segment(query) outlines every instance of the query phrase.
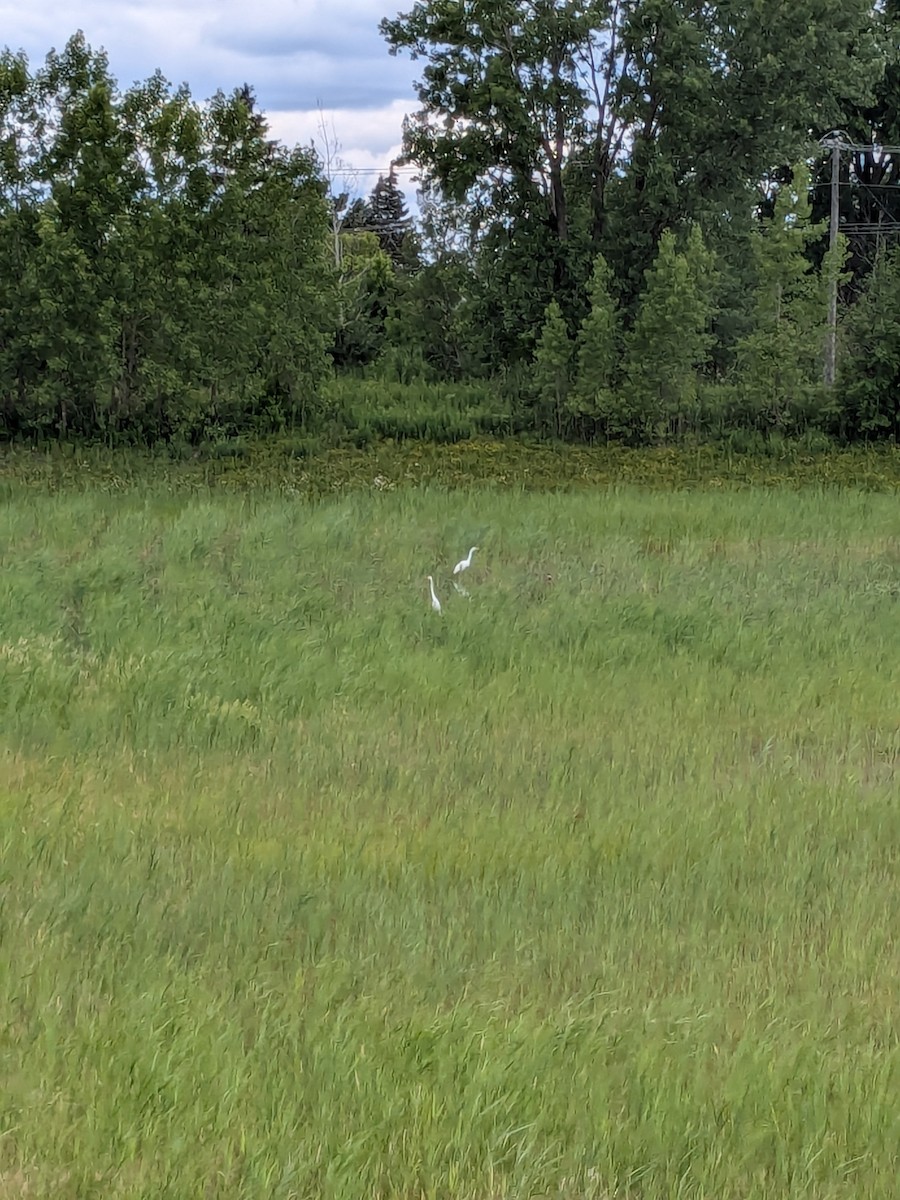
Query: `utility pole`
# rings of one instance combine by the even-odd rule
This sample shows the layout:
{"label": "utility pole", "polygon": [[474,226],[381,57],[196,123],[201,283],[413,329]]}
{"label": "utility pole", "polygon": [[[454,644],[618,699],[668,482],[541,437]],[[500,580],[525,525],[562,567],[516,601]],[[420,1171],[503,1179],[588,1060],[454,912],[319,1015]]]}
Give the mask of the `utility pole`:
{"label": "utility pole", "polygon": [[824,144],[831,146],[832,156],[832,170],[830,196],[829,250],[831,268],[828,289],[828,308],[824,372],[824,382],[827,387],[834,386],[836,371],[836,345],[838,274],[836,258],[836,250],[839,233],[839,201],[840,155],[842,142],[835,136]]}

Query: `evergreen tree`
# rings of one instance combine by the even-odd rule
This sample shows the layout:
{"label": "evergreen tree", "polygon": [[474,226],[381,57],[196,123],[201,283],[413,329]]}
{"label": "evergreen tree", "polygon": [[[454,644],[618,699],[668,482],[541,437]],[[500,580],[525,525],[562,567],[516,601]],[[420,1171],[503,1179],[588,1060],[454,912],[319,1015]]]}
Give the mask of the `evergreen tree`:
{"label": "evergreen tree", "polygon": [[412,224],[403,194],[398,184],[393,163],[388,176],[379,176],[366,206],[367,228],[377,236],[381,249],[391,259],[396,269],[408,265],[408,253]]}
{"label": "evergreen tree", "polygon": [[359,231],[367,231],[370,221],[369,203],[362,197],[355,197],[348,205],[341,221],[341,230],[346,232]]}
{"label": "evergreen tree", "polygon": [[590,312],[583,320],[577,340],[577,375],[568,406],[573,416],[583,424],[587,421],[610,432],[616,407],[613,385],[619,359],[621,334],[619,310],[611,294],[612,276],[609,266],[601,254],[595,261],[589,289]]}
{"label": "evergreen tree", "polygon": [[900,246],[880,256],[870,277],[867,289],[852,311],[847,323],[844,355],[840,364],[839,383],[843,396],[842,419],[844,436],[885,437],[900,439]]}
{"label": "evergreen tree", "polygon": [[623,433],[629,427],[634,437],[647,438],[682,431],[698,410],[701,368],[706,364],[712,341],[710,325],[714,308],[713,293],[714,265],[697,226],[690,231],[684,253],[678,250],[675,236],[670,230],[663,233],[654,265],[646,272],[646,287],[641,297],[635,322],[626,340],[625,369],[626,386],[622,414]]}
{"label": "evergreen tree", "polygon": [[538,416],[541,424],[558,436],[562,433],[567,399],[570,393],[574,350],[561,309],[556,301],[551,301],[547,308],[544,323],[534,356],[534,385],[538,403]]}
{"label": "evergreen tree", "polygon": [[[389,176],[380,176],[368,199],[357,198],[349,206],[342,223],[339,283],[339,319],[332,354],[337,367],[368,365],[388,351],[388,333],[397,352],[392,359],[403,375],[407,368],[401,363],[411,344],[403,322],[398,320],[404,290],[409,284],[409,274],[417,262],[412,225],[392,164]],[[401,350],[401,343],[407,343],[407,351]]]}
{"label": "evergreen tree", "polygon": [[743,405],[763,431],[776,426],[789,431],[807,420],[816,405],[822,403],[821,385],[826,308],[822,285],[808,254],[810,244],[822,236],[823,228],[810,222],[809,177],[806,167],[797,167],[790,183],[779,188],[771,218],[764,220],[754,240],[756,275],[753,329],[738,344],[736,379]]}

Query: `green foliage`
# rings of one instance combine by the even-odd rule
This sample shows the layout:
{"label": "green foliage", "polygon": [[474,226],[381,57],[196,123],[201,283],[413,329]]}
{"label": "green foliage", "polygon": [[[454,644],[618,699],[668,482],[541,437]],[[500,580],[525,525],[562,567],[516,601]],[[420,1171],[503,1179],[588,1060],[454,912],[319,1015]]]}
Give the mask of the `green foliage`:
{"label": "green foliage", "polygon": [[380,441],[399,442],[414,440],[435,444],[456,443],[485,434],[503,436],[521,431],[525,423],[498,396],[495,388],[486,383],[459,382],[389,381],[381,370],[375,379],[362,379],[347,375],[336,377],[326,389],[324,414],[317,426],[319,445],[347,445],[367,447]]}
{"label": "green foliage", "polygon": [[414,241],[411,234],[412,224],[404,197],[398,183],[393,163],[387,176],[380,175],[373,189],[367,205],[367,227],[376,234],[381,248],[397,269],[407,269],[415,264]]}
{"label": "green foliage", "polygon": [[[873,4],[874,32],[881,60],[881,69],[872,73],[869,93],[862,98],[847,96],[839,120],[815,125],[816,133],[824,136],[836,128],[847,134],[851,143],[873,147],[873,153],[840,154],[839,225],[854,228],[847,239],[851,281],[842,290],[846,296],[856,299],[865,286],[876,257],[873,251],[873,228],[891,229],[900,219],[900,187],[898,183],[898,155],[888,147],[900,145],[900,7],[895,0]],[[831,202],[832,151],[824,148],[815,161],[812,192],[814,220],[829,219]]]}
{"label": "green foliage", "polygon": [[[588,5],[581,3],[564,7],[543,3],[533,6],[523,21],[522,5],[513,0],[470,3],[420,3],[410,12],[382,22],[382,31],[394,53],[402,49],[429,57],[429,66],[417,88],[425,108],[406,127],[408,149],[457,200],[476,187],[484,189],[484,202],[498,211],[514,196],[515,202],[546,201],[548,216],[552,212],[560,242],[567,237],[566,197],[562,182],[567,142],[584,116],[584,97],[575,59],[589,33]],[[550,183],[543,199],[535,182],[537,169],[546,168]],[[513,178],[511,197],[498,171],[492,183],[489,178],[496,166]]]}
{"label": "green foliage", "polygon": [[745,407],[760,428],[783,428],[789,431],[803,425],[816,402],[822,400],[821,380],[827,304],[821,281],[813,271],[807,252],[810,244],[822,236],[823,227],[810,224],[809,175],[805,167],[796,168],[791,183],[778,189],[771,219],[764,220],[754,240],[756,274],[754,328],[737,346],[737,382]]}
{"label": "green foliage", "polygon": [[[699,373],[706,363],[712,342],[710,327],[714,303],[711,291],[714,277],[713,263],[697,227],[692,227],[683,252],[678,250],[675,236],[670,230],[662,235],[655,264],[648,271],[634,326],[626,339],[625,382],[626,407],[622,417],[630,423],[632,436],[644,439],[676,432],[696,414],[700,391]],[[627,427],[615,432],[629,432]]]}
{"label": "green foliage", "polygon": [[576,303],[590,273],[590,254],[580,255],[570,241],[560,249],[549,226],[535,214],[522,215],[512,230],[499,226],[486,232],[479,238],[477,259],[474,265],[472,313],[473,339],[483,344],[485,358],[491,363],[528,364],[533,357],[550,302],[557,303],[567,322],[574,329],[584,313],[584,306]]}
{"label": "green foliage", "polygon": [[[489,236],[491,259],[507,239],[525,300],[530,282],[537,313],[528,326],[536,334],[545,304],[556,298],[571,321],[567,291],[583,288],[595,254],[602,251],[611,265],[630,313],[663,230],[698,221],[725,230],[761,179],[807,152],[810,130],[838,127],[848,106],[868,103],[885,63],[876,33],[882,19],[870,0],[741,0],[737,3],[690,4],[665,0],[541,2],[525,4],[520,0],[424,0],[380,26],[392,51],[426,61],[416,88],[422,107],[405,125],[405,152],[456,201],[468,201],[474,220]],[[490,295],[496,309],[502,312],[511,281],[507,276]],[[521,360],[533,349],[524,339],[509,350]],[[544,268],[528,281],[527,261]]]}
{"label": "green foliage", "polygon": [[[489,404],[496,403],[490,386],[451,388],[422,384],[414,390],[344,377],[334,381],[327,390],[328,422],[318,431],[257,438],[218,438],[195,447],[162,443],[150,451],[133,448],[114,451],[71,443],[53,443],[43,450],[10,446],[0,461],[0,490],[9,499],[20,485],[40,486],[51,492],[93,490],[119,495],[157,486],[167,496],[189,496],[213,487],[228,492],[254,493],[271,488],[288,496],[313,498],[358,491],[406,489],[419,486],[465,489],[477,481],[491,487],[509,486],[518,491],[614,491],[626,485],[654,491],[699,489],[717,493],[756,487],[802,489],[858,488],[870,492],[900,492],[900,452],[889,442],[842,447],[815,430],[790,440],[775,432],[765,439],[758,431],[736,428],[718,442],[631,448],[615,443],[587,446],[540,442],[534,435],[508,436],[524,428],[521,417]],[[421,441],[425,429],[446,431],[445,443]],[[474,427],[479,423],[499,437],[474,437]],[[385,432],[382,441],[375,435],[376,426]],[[468,424],[472,437],[460,432]]]}
{"label": "green foliage", "polygon": [[577,342],[577,372],[568,407],[576,422],[609,431],[616,407],[613,385],[616,378],[621,349],[620,313],[611,292],[612,276],[608,265],[602,255],[597,255],[589,288],[590,311],[582,323]]}
{"label": "green foliage", "polygon": [[543,328],[536,348],[534,360],[533,385],[538,406],[537,411],[540,424],[558,436],[562,433],[565,412],[572,383],[574,356],[574,347],[560,308],[556,301],[551,301],[547,308]]}
{"label": "green foliage", "polygon": [[[896,655],[896,493],[819,486],[663,491],[582,482],[575,495],[497,486],[507,467],[527,486],[528,470],[614,462],[665,475],[706,455],[488,445],[439,453],[464,487],[403,487],[426,447],[393,449],[394,474],[380,475],[378,456],[340,455],[348,493],[303,500],[304,461],[251,495],[234,493],[239,466],[220,460],[216,487],[203,481],[205,464],[66,447],[52,455],[69,473],[26,486],[3,458],[0,692],[3,1074],[0,1179],[8,1197],[453,1200],[895,1199],[898,1052]],[[481,545],[462,596],[449,587],[451,563],[472,543]],[[428,607],[425,573],[434,573],[445,608],[441,620]],[[877,464],[899,459],[884,449],[834,457]],[[144,462],[141,479],[120,479],[126,462]],[[13,451],[23,473],[43,458]]]}
{"label": "green foliage", "polygon": [[478,341],[471,321],[471,300],[468,292],[471,276],[462,256],[448,254],[439,261],[424,264],[405,280],[399,291],[386,325],[386,347],[379,364],[389,375],[400,379],[430,377],[454,381],[475,377],[483,373],[477,358]]}
{"label": "green foliage", "polygon": [[385,345],[387,318],[401,290],[390,257],[386,254],[374,232],[353,230],[341,234],[341,264],[339,284],[339,321],[332,354],[335,365],[339,367],[358,367],[374,362]]}
{"label": "green foliage", "polygon": [[416,333],[415,304],[405,305],[411,277],[419,267],[418,244],[393,165],[388,176],[380,176],[367,201],[357,197],[337,221],[336,243],[339,271],[339,296],[338,323],[331,355],[338,369],[367,367],[381,358],[389,373],[407,381],[423,374],[424,358]]}
{"label": "green foliage", "polygon": [[882,254],[870,278],[866,292],[853,311],[846,325],[845,354],[840,370],[845,409],[843,415],[845,425],[870,437],[888,436],[900,440],[900,247]]}
{"label": "green foliage", "polygon": [[608,185],[606,234],[601,245],[623,286],[623,295],[628,305],[640,293],[643,271],[652,259],[662,230],[700,221],[711,246],[728,237],[762,181],[809,153],[810,129],[823,133],[841,126],[849,105],[869,103],[885,62],[876,32],[880,20],[870,0],[803,0],[788,7],[779,0],[745,0],[697,5],[667,0],[637,0],[621,7],[627,12],[620,45],[625,76],[620,99],[633,150]]}
{"label": "green foliage", "polygon": [[217,96],[200,108],[184,87],[174,92],[160,74],[122,93],[109,72],[106,56],[92,51],[79,33],[33,73],[24,58],[6,53],[0,61],[0,121],[8,134],[0,166],[0,422],[0,435],[73,436],[111,440],[198,439],[208,430],[276,429],[303,421],[328,370],[329,329],[334,319],[333,287],[323,254],[326,215],[315,165],[307,153],[271,143],[249,87]]}
{"label": "green foliage", "polygon": [[485,360],[486,330],[478,325],[473,245],[467,231],[464,210],[427,189],[420,193],[420,211],[415,240],[415,260],[399,276],[400,285],[387,321],[385,345],[377,369],[389,380],[443,379],[456,382],[489,374]]}
{"label": "green foliage", "polygon": [[[249,85],[200,105],[158,74],[124,91],[80,34],[33,72],[22,54],[0,53],[0,437],[227,443],[247,435],[293,431],[304,446],[327,428],[362,445],[379,436],[453,438],[514,427],[562,437],[636,442],[783,435],[896,436],[890,344],[873,351],[863,315],[878,307],[874,328],[891,343],[888,288],[879,280],[858,317],[845,320],[852,363],[829,392],[820,384],[825,292],[837,275],[843,303],[854,300],[868,271],[858,239],[829,259],[809,214],[807,176],[786,177],[784,162],[811,160],[810,134],[840,126],[864,144],[896,141],[897,5],[858,0],[744,0],[726,5],[604,0],[424,0],[381,26],[392,51],[421,57],[420,111],[405,124],[406,153],[420,170],[422,212],[414,233],[393,166],[365,199],[329,196],[313,155],[274,143]],[[841,188],[842,216],[861,220],[895,208],[895,158],[882,151],[857,154]],[[323,386],[333,367],[411,390],[373,421],[353,402],[340,414]],[[460,385],[489,382],[496,401],[461,415],[444,398]]]}

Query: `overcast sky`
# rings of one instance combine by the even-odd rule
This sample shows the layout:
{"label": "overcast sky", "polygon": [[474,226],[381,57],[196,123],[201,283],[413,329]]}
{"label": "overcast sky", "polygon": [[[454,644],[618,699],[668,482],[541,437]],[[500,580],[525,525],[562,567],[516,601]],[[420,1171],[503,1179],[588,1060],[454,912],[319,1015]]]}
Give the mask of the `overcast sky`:
{"label": "overcast sky", "polygon": [[275,136],[291,144],[321,143],[319,104],[324,111],[327,127],[336,133],[342,159],[366,172],[358,177],[359,191],[368,191],[378,175],[399,154],[402,117],[416,108],[411,85],[420,65],[405,57],[391,57],[377,27],[381,18],[412,9],[412,0],[81,0],[43,0],[30,4],[0,0],[0,44],[26,52],[33,67],[40,64],[51,47],[60,50],[73,32],[82,29],[91,47],[108,51],[111,72],[124,87],[159,70],[175,85],[187,82],[195,99],[205,99],[220,88],[227,91],[246,82],[253,86]]}

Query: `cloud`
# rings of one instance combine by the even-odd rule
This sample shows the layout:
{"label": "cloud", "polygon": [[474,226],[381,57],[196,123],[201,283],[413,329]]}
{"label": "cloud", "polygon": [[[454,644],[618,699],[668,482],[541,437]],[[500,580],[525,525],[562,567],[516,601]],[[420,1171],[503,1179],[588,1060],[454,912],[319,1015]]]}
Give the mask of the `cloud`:
{"label": "cloud", "polygon": [[365,110],[350,108],[269,111],[267,115],[275,135],[287,142],[306,144],[313,142],[320,146],[324,139],[322,128],[323,122],[327,138],[336,145],[340,156],[372,154],[385,166],[400,154],[400,133],[406,106],[403,101],[395,101],[383,107]]}
{"label": "cloud", "polygon": [[[336,162],[331,170],[337,190],[346,190],[355,195],[369,194],[380,174],[387,174],[391,166],[401,155],[400,133],[403,117],[409,106],[399,100],[384,107],[362,111],[354,109],[269,111],[268,116],[273,135],[289,144],[314,145],[321,160],[325,159],[329,143],[332,157]],[[397,167],[398,180],[410,206],[415,207],[416,184],[412,177],[417,173],[413,167]]]}
{"label": "cloud", "polygon": [[[277,79],[270,76],[264,88],[256,88],[262,107],[283,110],[304,110],[316,108],[320,105],[328,109],[380,110],[391,104],[403,91],[391,78],[371,79],[366,76],[367,61],[363,60],[349,60],[346,65],[346,74],[336,79],[313,63],[300,64],[299,75],[291,72]],[[418,107],[415,101],[411,98],[402,101],[403,112],[409,112]]]}
{"label": "cloud", "polygon": [[92,47],[108,51],[111,72],[124,87],[159,70],[175,85],[186,82],[199,100],[249,82],[278,135],[289,141],[310,141],[309,137],[293,137],[289,131],[314,129],[318,105],[334,113],[346,159],[367,166],[399,149],[403,114],[417,108],[412,86],[418,64],[390,55],[377,29],[380,19],[410,5],[399,0],[269,0],[255,7],[242,0],[80,0],[76,10],[61,0],[47,0],[32,6],[0,0],[3,44],[26,51],[33,66],[39,65],[52,46],[59,50],[79,27]]}
{"label": "cloud", "polygon": [[305,53],[316,53],[338,62],[349,56],[362,54],[379,61],[389,59],[387,44],[381,38],[374,23],[368,22],[336,26],[332,20],[317,27],[308,22],[301,26],[271,26],[227,24],[220,20],[203,32],[216,47],[233,53],[258,57],[283,58]]}

